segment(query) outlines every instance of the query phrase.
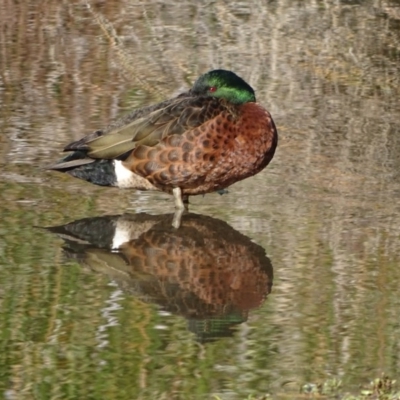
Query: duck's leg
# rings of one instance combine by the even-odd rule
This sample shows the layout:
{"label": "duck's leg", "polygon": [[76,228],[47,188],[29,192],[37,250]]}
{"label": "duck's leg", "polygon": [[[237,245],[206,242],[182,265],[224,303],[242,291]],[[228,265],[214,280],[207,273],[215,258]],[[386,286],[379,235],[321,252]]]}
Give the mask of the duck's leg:
{"label": "duck's leg", "polygon": [[181,188],[178,187],[173,189],[173,193],[175,202],[175,212],[172,224],[173,227],[178,228],[179,228],[181,221],[182,216],[185,210],[189,209],[188,208],[189,201],[188,200],[189,195],[183,195],[182,197],[182,193]]}
{"label": "duck's leg", "polygon": [[[182,197],[182,193],[181,188],[177,187],[173,189],[173,194],[175,202],[175,207],[177,210],[181,210],[185,209],[184,201],[183,201]],[[184,196],[185,200],[187,200],[187,196]]]}

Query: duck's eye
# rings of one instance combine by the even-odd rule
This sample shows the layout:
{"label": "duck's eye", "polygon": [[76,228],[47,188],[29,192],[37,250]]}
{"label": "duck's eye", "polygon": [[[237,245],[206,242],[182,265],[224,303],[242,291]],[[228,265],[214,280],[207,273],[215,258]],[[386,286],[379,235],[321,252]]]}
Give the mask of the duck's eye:
{"label": "duck's eye", "polygon": [[214,86],[209,88],[209,92],[213,93],[214,92],[218,89]]}

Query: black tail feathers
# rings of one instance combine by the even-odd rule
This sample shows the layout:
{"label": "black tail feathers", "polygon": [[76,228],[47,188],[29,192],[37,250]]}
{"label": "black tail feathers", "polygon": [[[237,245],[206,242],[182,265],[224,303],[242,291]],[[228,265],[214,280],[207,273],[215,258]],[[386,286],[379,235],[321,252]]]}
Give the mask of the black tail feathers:
{"label": "black tail feathers", "polygon": [[52,170],[57,170],[97,185],[106,186],[115,186],[117,181],[115,173],[114,161],[105,159],[99,160],[88,158],[85,151],[78,150],[70,154],[55,164],[46,168]]}

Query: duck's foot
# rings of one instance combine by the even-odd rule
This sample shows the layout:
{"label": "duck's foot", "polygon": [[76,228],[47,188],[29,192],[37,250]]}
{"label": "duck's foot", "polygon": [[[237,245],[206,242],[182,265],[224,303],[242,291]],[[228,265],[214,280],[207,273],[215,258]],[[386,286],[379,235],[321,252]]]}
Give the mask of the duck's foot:
{"label": "duck's foot", "polygon": [[175,204],[175,208],[179,210],[180,209],[188,209],[189,201],[189,195],[182,195],[182,193],[181,188],[178,187],[173,189],[173,193]]}
{"label": "duck's foot", "polygon": [[178,229],[181,223],[181,219],[184,212],[188,210],[189,199],[189,195],[182,195],[182,193],[181,188],[178,187],[173,189],[173,193],[175,202],[175,214],[173,219],[172,226]]}

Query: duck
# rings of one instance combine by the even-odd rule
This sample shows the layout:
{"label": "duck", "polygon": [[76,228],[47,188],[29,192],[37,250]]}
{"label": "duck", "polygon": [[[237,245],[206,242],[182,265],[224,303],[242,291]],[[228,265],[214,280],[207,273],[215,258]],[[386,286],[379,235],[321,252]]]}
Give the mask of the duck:
{"label": "duck", "polygon": [[116,120],[104,129],[93,132],[65,146],[63,151],[70,153],[48,169],[62,172],[97,185],[117,187],[123,189],[152,190],[165,192],[173,195],[176,210],[183,210],[188,207],[189,196],[202,195],[213,192],[223,193],[230,185],[256,174],[263,170],[273,158],[278,142],[278,133],[271,115],[263,106],[256,102],[255,92],[251,86],[231,70],[216,69],[201,75],[195,82],[191,89],[175,97],[156,104],[137,109]]}

